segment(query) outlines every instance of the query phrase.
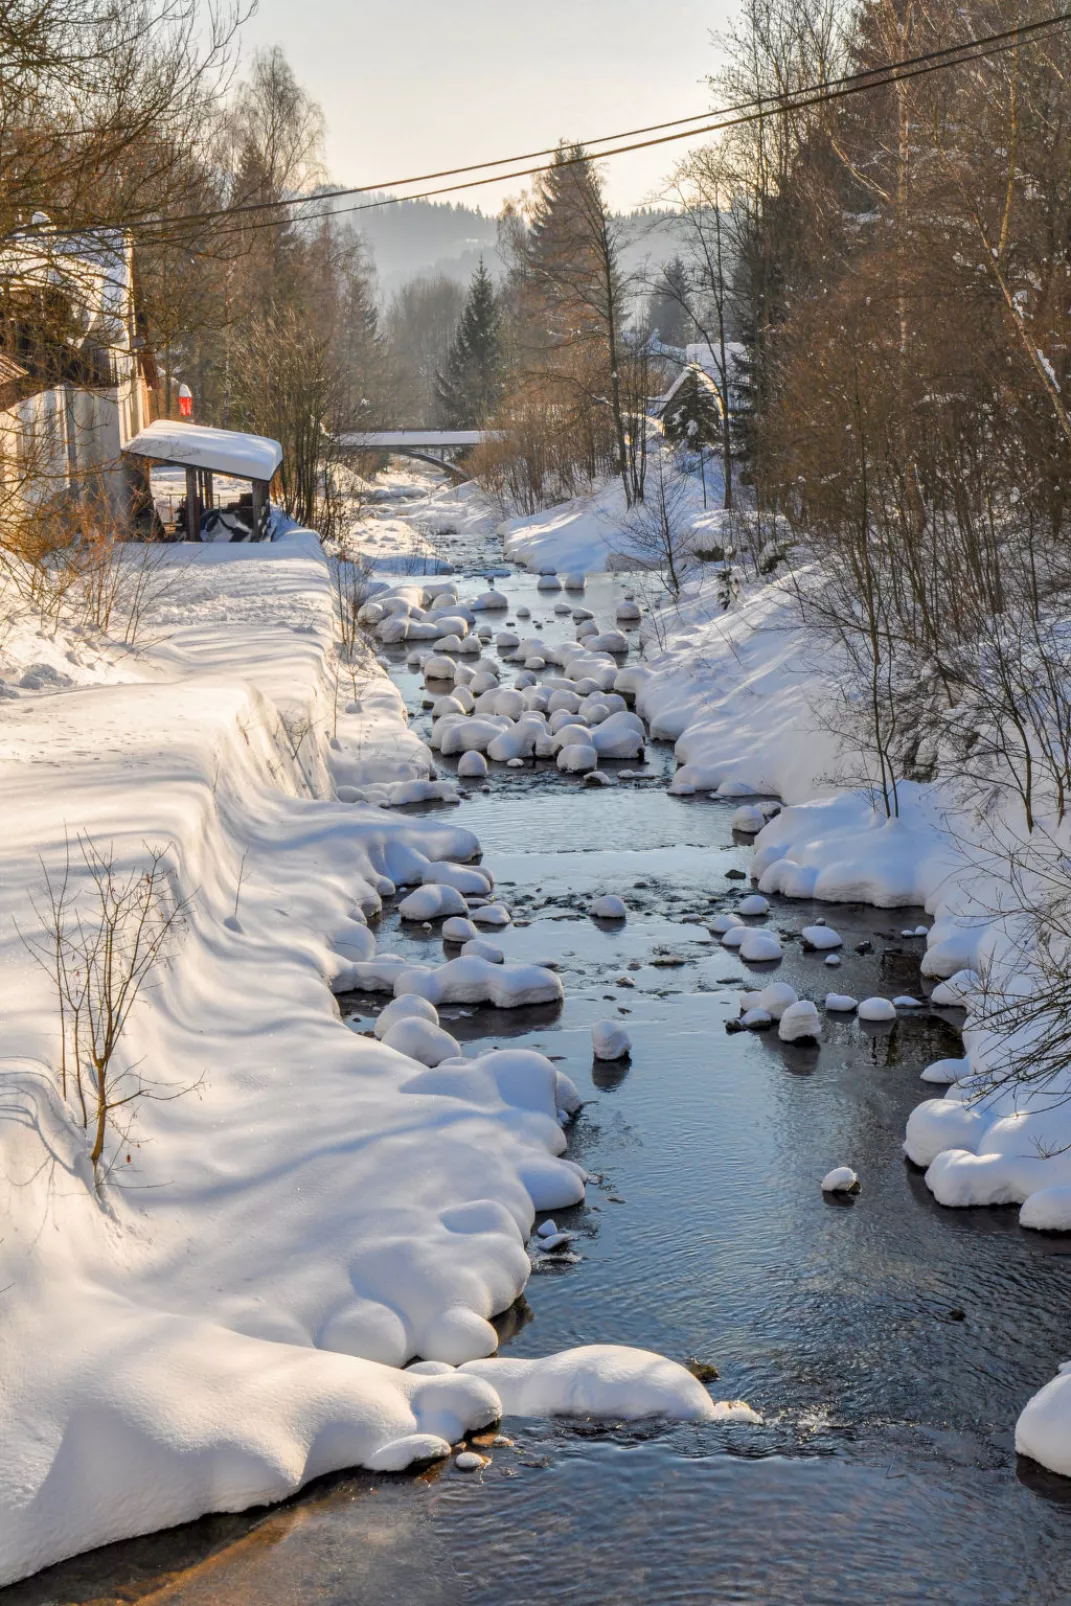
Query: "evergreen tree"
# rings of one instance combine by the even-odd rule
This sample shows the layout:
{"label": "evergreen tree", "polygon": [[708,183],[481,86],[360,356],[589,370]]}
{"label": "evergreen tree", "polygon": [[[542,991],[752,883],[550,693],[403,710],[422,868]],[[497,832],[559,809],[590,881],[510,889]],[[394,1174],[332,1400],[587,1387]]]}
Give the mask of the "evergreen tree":
{"label": "evergreen tree", "polygon": [[693,448],[715,445],[721,438],[721,409],[715,384],[700,367],[693,365],[684,370],[680,383],[665,411],[664,426],[666,439],[674,443],[684,443]]}
{"label": "evergreen tree", "polygon": [[652,331],[664,345],[679,349],[686,347],[689,342],[697,339],[694,320],[690,312],[691,292],[686,265],[678,254],[673,260],[665,264],[651,294],[648,305],[647,319]]}
{"label": "evergreen tree", "polygon": [[481,258],[444,364],[436,378],[435,393],[444,425],[456,429],[478,428],[494,410],[502,390],[502,350],[500,310],[492,281]]}

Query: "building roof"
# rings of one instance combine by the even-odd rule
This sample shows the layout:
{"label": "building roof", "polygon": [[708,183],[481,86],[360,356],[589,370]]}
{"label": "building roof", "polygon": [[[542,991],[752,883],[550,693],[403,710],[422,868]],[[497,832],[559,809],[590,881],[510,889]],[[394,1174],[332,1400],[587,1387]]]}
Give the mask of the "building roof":
{"label": "building roof", "polygon": [[248,479],[270,480],[282,462],[282,448],[278,442],[267,437],[160,418],[142,430],[123,449],[125,453],[186,467],[197,468]]}
{"label": "building roof", "polygon": [[698,363],[685,367],[677,376],[667,392],[652,403],[652,409],[656,416],[663,416],[667,408],[687,382],[693,382],[713,395],[720,411],[722,404],[721,393],[715,381]]}

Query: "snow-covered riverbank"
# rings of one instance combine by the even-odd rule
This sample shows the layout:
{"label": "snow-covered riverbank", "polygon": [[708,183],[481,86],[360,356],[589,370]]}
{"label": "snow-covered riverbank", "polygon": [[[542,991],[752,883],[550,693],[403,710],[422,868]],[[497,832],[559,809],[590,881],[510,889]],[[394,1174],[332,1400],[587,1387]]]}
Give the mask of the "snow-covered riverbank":
{"label": "snow-covered riverbank", "polygon": [[[489,1318],[513,1302],[531,1271],[525,1242],[536,1214],[582,1196],[583,1174],[562,1156],[569,1088],[540,1054],[504,1052],[432,1071],[386,1044],[353,1033],[332,1000],[376,951],[373,925],[383,897],[405,884],[450,882],[479,849],[473,834],[453,824],[335,800],[335,785],[421,780],[433,762],[384,676],[341,691],[332,659],[334,620],[330,576],[310,536],[268,545],[175,549],[176,583],[154,624],[155,647],[136,654],[13,630],[3,646],[7,680],[62,651],[73,685],[37,674],[4,703],[0,774],[5,831],[0,850],[0,1000],[5,1030],[1,1275],[4,1291],[0,1578],[13,1579],[75,1551],[214,1511],[278,1499],[321,1472],[353,1464],[392,1470],[445,1452],[460,1435],[503,1414],[493,1375],[453,1369],[497,1347]],[[172,892],[188,909],[121,1040],[130,1089],[144,1088],[127,1137],[114,1128],[103,1194],[95,1195],[83,1135],[58,1095],[59,1021],[52,983],[25,943],[49,944],[44,876],[59,886],[68,852],[82,897],[81,838],[125,875],[160,849]],[[680,1366],[613,1347],[565,1362],[559,1385],[531,1384],[564,1409],[569,1387],[588,1411],[712,1413],[709,1394]],[[428,1366],[398,1370],[415,1355]]]}

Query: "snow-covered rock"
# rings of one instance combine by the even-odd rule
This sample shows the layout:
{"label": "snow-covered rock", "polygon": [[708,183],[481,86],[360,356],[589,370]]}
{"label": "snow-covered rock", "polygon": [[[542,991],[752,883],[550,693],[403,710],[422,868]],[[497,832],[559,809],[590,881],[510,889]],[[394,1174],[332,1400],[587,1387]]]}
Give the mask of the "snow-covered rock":
{"label": "snow-covered rock", "polygon": [[495,1390],[506,1414],[527,1417],[575,1416],[631,1420],[655,1417],[686,1421],[716,1421],[715,1407],[703,1385],[680,1364],[649,1352],[610,1344],[591,1345],[542,1358],[498,1357],[465,1363],[459,1370],[464,1375],[478,1378]]}
{"label": "snow-covered rock", "polygon": [[464,779],[485,779],[488,774],[488,762],[483,753],[473,750],[462,752],[457,765],[457,775]]}
{"label": "snow-covered rock", "polygon": [[830,993],[825,997],[825,1007],[827,1012],[842,1013],[849,1013],[855,1011],[858,1006],[858,1001],[849,995]]}
{"label": "snow-covered rock", "polygon": [[420,880],[423,885],[439,885],[453,888],[464,895],[485,895],[490,892],[494,880],[489,871],[474,865],[459,865],[441,861],[431,863],[421,872]]}
{"label": "snow-covered rock", "polygon": [[630,1053],[631,1043],[628,1033],[615,1021],[599,1021],[591,1029],[591,1035],[594,1058],[603,1061],[614,1061],[624,1058]]}
{"label": "snow-covered rock", "polygon": [[403,919],[411,921],[429,921],[457,915],[464,916],[468,914],[468,907],[464,897],[452,886],[434,884],[418,887],[398,904],[398,913]]}
{"label": "snow-covered rock", "polygon": [[823,924],[806,926],[801,932],[801,938],[807,948],[818,951],[832,950],[841,947],[843,943],[842,937],[833,928]]}
{"label": "snow-covered rock", "polygon": [[439,1026],[430,1021],[413,1016],[396,1020],[382,1036],[381,1040],[388,1046],[426,1066],[433,1067],[442,1061],[460,1055],[460,1047],[457,1040]]}
{"label": "snow-covered rock", "polygon": [[616,895],[606,894],[595,899],[589,907],[589,913],[593,918],[607,920],[624,920],[627,916],[627,908],[623,899]]}
{"label": "snow-covered rock", "polygon": [[1071,1184],[1063,1184],[1039,1189],[1029,1195],[1020,1208],[1019,1222],[1022,1227],[1040,1231],[1061,1232],[1071,1232]]}
{"label": "snow-covered rock", "polygon": [[818,1040],[821,1034],[821,1020],[817,1009],[813,1002],[801,1000],[787,1007],[781,1016],[778,1029],[778,1037],[785,1042]]}
{"label": "snow-covered rock", "polygon": [[821,1180],[821,1191],[829,1193],[853,1193],[859,1190],[859,1180],[856,1173],[850,1167],[842,1166],[832,1170]]}
{"label": "snow-covered rock", "polygon": [[501,928],[510,924],[512,917],[509,908],[504,904],[495,902],[474,907],[471,911],[471,919],[476,925],[494,928]]}
{"label": "snow-covered rock", "polygon": [[897,1010],[891,1000],[875,996],[865,999],[858,1004],[857,1011],[858,1019],[873,1023],[886,1023],[896,1020]]}
{"label": "snow-covered rock", "polygon": [[381,1012],[375,1022],[373,1030],[376,1037],[382,1039],[393,1026],[406,1019],[420,1019],[433,1025],[438,1025],[438,1013],[435,1007],[430,1001],[415,995],[404,995],[392,1000]]}
{"label": "snow-covered rock", "polygon": [[[766,963],[780,960],[782,956],[782,945],[777,935],[769,930],[748,928],[738,946],[741,958],[750,963]],[[727,937],[734,934],[728,932]]]}

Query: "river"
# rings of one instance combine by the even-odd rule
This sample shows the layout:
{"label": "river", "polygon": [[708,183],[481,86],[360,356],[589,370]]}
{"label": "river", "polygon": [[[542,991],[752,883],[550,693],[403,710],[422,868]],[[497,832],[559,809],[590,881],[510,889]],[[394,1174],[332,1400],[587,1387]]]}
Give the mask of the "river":
{"label": "river", "polygon": [[[273,1510],[210,1519],[68,1562],[0,1594],[2,1606],[149,1600],[193,1606],[498,1606],[506,1600],[622,1606],[747,1602],[755,1606],[824,1606],[849,1600],[975,1606],[1053,1606],[1071,1600],[1071,1486],[1015,1459],[1012,1428],[1021,1406],[1071,1352],[1071,1243],[1022,1232],[1014,1210],[941,1210],[900,1151],[906,1114],[929,1091],[918,1073],[932,1059],[958,1051],[954,1014],[927,1009],[886,1026],[829,1020],[820,1048],[782,1045],[774,1034],[726,1034],[748,967],[710,938],[703,922],[738,893],[752,850],[731,832],[732,803],[669,796],[672,750],[653,743],[642,780],[595,788],[545,765],[493,772],[448,816],[475,831],[516,924],[495,936],[510,958],[557,960],[567,989],[562,1010],[443,1009],[443,1024],[471,1050],[509,1043],[556,1055],[586,1099],[569,1147],[591,1174],[587,1203],[555,1218],[576,1235],[570,1255],[537,1266],[522,1304],[499,1321],[504,1350],[532,1355],[599,1340],[631,1343],[717,1368],[716,1398],[744,1398],[764,1416],[763,1427],[512,1421],[482,1474],[441,1466],[416,1477],[335,1476]],[[921,992],[921,941],[900,936],[925,913],[780,902],[770,922],[787,936],[823,916],[845,936],[845,963],[834,973],[790,940],[776,974],[809,995]],[[633,1039],[630,1062],[592,1065],[589,1026],[599,1018],[621,1019]],[[573,627],[525,574],[498,583],[556,638]],[[437,958],[439,939],[384,915],[380,948]],[[388,655],[420,729],[429,729],[421,684],[399,648]],[[817,1187],[827,1169],[846,1162],[861,1175],[859,1197],[835,1202]],[[598,926],[585,913],[592,895],[619,892],[631,908],[624,926]],[[585,604],[607,619],[625,579],[591,580]],[[366,1028],[383,999],[340,999],[356,1030]]]}

